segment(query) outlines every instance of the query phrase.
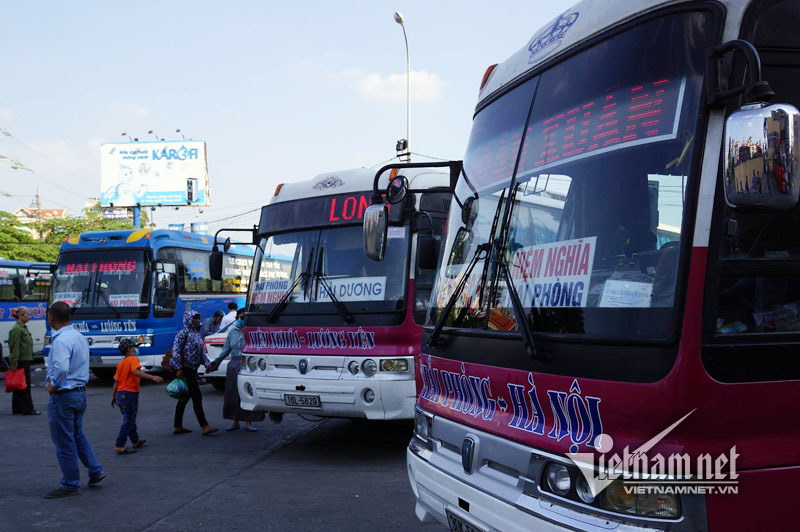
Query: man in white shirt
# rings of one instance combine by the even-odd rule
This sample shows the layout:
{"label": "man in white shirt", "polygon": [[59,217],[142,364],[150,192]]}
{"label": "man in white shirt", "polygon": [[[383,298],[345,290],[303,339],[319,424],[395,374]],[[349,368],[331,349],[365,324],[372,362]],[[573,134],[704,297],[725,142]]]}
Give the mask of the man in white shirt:
{"label": "man in white shirt", "polygon": [[236,320],[236,316],[238,308],[238,305],[234,302],[232,302],[227,305],[229,311],[222,319],[220,323],[219,329],[223,328],[229,324],[234,322]]}

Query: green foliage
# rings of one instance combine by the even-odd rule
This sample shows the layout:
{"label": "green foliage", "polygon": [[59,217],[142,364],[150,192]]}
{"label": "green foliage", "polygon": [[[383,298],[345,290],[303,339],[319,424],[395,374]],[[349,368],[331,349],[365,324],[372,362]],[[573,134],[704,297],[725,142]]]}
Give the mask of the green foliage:
{"label": "green foliage", "polygon": [[85,217],[81,217],[58,219],[50,219],[36,225],[38,230],[42,236],[44,242],[60,245],[66,237],[71,235],[89,231],[122,230],[129,229],[133,229],[132,223],[128,220],[116,220],[103,218],[99,213],[91,212]]}
{"label": "green foliage", "polygon": [[[86,217],[76,217],[60,219],[50,219],[39,223],[35,223],[28,227],[18,222],[14,216],[9,213],[0,211],[0,257],[15,260],[25,260],[54,262],[58,255],[59,248],[64,239],[71,235],[89,231],[118,230],[133,229],[132,223],[128,220],[115,220],[103,218],[99,213],[91,212]],[[41,235],[40,239],[34,240],[31,233],[27,229],[33,229]]]}
{"label": "green foliage", "polygon": [[13,215],[4,211],[0,211],[0,257],[13,260],[44,261],[49,261],[54,260],[57,255],[58,250],[58,246],[40,245],[33,239],[31,234],[25,227],[21,225]]}

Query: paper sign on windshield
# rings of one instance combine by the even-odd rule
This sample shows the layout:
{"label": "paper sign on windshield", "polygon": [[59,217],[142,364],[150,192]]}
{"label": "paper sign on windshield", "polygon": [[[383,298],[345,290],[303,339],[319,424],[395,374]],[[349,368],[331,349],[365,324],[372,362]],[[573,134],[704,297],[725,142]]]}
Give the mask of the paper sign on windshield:
{"label": "paper sign on windshield", "polygon": [[652,287],[652,283],[633,282],[609,279],[605,283],[599,307],[615,308],[624,307],[628,308],[632,307],[645,308],[649,308],[651,299]]}
{"label": "paper sign on windshield", "polygon": [[518,249],[513,255],[510,262],[510,272],[521,301],[525,307],[551,308],[579,308],[587,306],[587,294],[590,282],[597,236],[584,238],[526,247]]}
{"label": "paper sign on windshield", "polygon": [[256,282],[252,293],[251,304],[273,304],[278,302],[290,288],[290,282],[288,279],[283,279],[279,280],[264,280]]}
{"label": "paper sign on windshield", "polygon": [[82,296],[81,292],[59,292],[54,294],[54,302],[63,302],[71,306],[76,304],[80,300]]}
{"label": "paper sign on windshield", "polygon": [[140,299],[139,294],[116,294],[108,296],[108,302],[109,306],[114,307],[138,307],[140,304]]}
{"label": "paper sign on windshield", "polygon": [[[362,277],[332,278],[326,279],[328,285],[335,295],[340,301],[383,301],[385,297],[386,276],[382,277]],[[320,281],[317,288],[317,302],[330,302],[331,298]]]}

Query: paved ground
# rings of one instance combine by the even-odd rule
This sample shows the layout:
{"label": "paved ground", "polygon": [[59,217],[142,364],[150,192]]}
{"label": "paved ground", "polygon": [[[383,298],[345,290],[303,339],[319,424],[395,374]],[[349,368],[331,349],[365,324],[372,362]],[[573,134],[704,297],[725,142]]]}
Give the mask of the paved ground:
{"label": "paved ground", "polygon": [[[56,500],[43,500],[43,494],[58,486],[60,473],[49,434],[46,414],[47,394],[40,386],[33,389],[35,405],[45,414],[35,417],[11,416],[9,394],[0,396],[0,531],[17,531],[45,529],[123,531],[189,530],[348,531],[421,530],[432,532],[446,529],[417,522],[405,466],[405,451],[412,423],[375,423],[328,420],[318,423],[288,415],[282,424],[260,423],[258,433],[239,431],[202,437],[191,409],[187,408],[185,426],[196,432],[176,437],[170,433],[174,403],[163,390],[164,385],[144,384],[140,398],[139,429],[148,444],[134,455],[117,456],[112,449],[121,418],[119,411],[110,407],[110,386],[92,380],[88,389],[89,403],[84,429],[108,475],[98,488],[84,488],[79,496]],[[204,405],[210,422],[221,429],[226,425],[221,415],[222,394],[204,385]]]}

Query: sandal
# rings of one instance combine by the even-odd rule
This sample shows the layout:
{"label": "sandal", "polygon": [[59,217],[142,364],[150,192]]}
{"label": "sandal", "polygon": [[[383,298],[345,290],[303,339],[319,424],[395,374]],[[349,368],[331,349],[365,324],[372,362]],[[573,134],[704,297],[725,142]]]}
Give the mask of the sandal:
{"label": "sandal", "polygon": [[132,446],[133,449],[137,449],[145,445],[146,441],[147,440],[141,439],[140,439],[132,445]]}
{"label": "sandal", "polygon": [[187,429],[182,427],[180,428],[174,428],[173,431],[173,435],[187,434],[188,433],[193,432],[189,429]]}
{"label": "sandal", "polygon": [[216,432],[218,432],[219,429],[215,428],[211,428],[211,429],[202,432],[203,437],[204,436],[207,436],[212,434]]}
{"label": "sandal", "polygon": [[136,451],[134,449],[125,447],[127,448],[125,448],[121,450],[119,448],[115,448],[115,450],[116,454],[120,455],[129,454],[134,454]]}
{"label": "sandal", "polygon": [[257,432],[258,430],[258,428],[254,427],[246,427],[248,428],[244,429],[250,432]]}

